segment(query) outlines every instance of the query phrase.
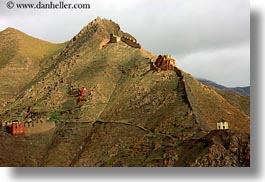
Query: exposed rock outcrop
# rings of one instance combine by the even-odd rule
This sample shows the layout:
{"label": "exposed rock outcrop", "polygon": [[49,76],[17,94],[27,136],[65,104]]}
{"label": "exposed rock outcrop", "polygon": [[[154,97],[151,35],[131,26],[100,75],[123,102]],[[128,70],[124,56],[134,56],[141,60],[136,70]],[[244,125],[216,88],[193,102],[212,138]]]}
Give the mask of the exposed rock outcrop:
{"label": "exposed rock outcrop", "polygon": [[206,145],[206,150],[197,156],[195,160],[189,164],[190,166],[211,167],[222,167],[227,166],[225,167],[241,166],[243,167],[250,166],[250,150],[249,135],[247,134],[227,132],[228,131],[220,131],[214,130],[207,135],[203,138],[198,140],[194,146],[194,150],[198,145]]}

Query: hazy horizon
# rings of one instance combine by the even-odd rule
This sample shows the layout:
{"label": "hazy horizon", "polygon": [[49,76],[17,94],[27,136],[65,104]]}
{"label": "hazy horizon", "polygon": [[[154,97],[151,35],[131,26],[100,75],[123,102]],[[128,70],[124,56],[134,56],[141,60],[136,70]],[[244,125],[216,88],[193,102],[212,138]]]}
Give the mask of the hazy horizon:
{"label": "hazy horizon", "polygon": [[[207,79],[228,87],[246,86],[250,86],[250,38],[249,1],[245,0],[232,0],[228,3],[221,0],[203,0],[199,2],[195,0],[178,0],[174,1],[170,0],[162,1],[141,0],[122,1],[114,0],[106,2],[102,0],[90,0],[91,9],[87,10],[50,10],[8,9],[1,2],[0,11],[0,30],[10,27],[17,29],[27,34],[40,39],[56,43],[64,42],[69,40],[91,21],[98,16],[102,18],[111,19],[120,25],[122,30],[131,34],[142,44],[143,48],[156,54],[170,54],[176,59],[176,63],[180,68],[196,77]],[[87,2],[83,0],[73,1],[68,0],[67,2]],[[29,0],[22,3],[36,2]]]}

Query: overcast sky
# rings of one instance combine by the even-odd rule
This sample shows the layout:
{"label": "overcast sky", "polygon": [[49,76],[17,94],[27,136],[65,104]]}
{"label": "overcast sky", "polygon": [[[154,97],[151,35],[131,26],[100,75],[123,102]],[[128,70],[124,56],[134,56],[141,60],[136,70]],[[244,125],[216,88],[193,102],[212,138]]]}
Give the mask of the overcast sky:
{"label": "overcast sky", "polygon": [[[86,10],[42,10],[10,9],[6,8],[6,3],[10,0],[1,0],[0,5],[0,31],[8,27],[13,27],[33,36],[53,42],[63,42],[70,39],[92,20],[98,16],[113,20],[119,24],[123,30],[133,35],[142,45],[146,49],[156,54],[170,54],[175,58],[179,67],[196,77],[208,79],[226,86],[245,86],[250,85],[250,11],[248,0],[231,0],[227,1],[221,0],[86,0],[68,0],[64,2],[73,3],[89,3],[92,9]],[[39,0],[12,0],[16,3],[26,3],[39,2]],[[50,0],[42,0],[42,3],[50,2]],[[53,0],[54,3],[60,0]]]}

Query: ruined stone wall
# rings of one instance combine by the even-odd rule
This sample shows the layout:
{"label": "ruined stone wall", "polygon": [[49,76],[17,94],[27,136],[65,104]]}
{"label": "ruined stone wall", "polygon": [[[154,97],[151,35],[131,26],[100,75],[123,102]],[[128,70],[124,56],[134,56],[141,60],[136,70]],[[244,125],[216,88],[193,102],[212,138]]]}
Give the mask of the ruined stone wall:
{"label": "ruined stone wall", "polygon": [[110,34],[110,38],[109,43],[116,43],[120,41],[121,39],[121,38],[112,34]]}
{"label": "ruined stone wall", "polygon": [[112,41],[109,39],[103,39],[99,45],[99,49],[101,49],[108,43]]}
{"label": "ruined stone wall", "polygon": [[51,121],[37,121],[33,122],[26,122],[24,123],[25,129],[25,134],[32,134],[45,132],[50,130],[54,128],[55,128],[55,122]]}
{"label": "ruined stone wall", "polygon": [[134,48],[141,48],[141,45],[139,43],[138,44],[136,40],[129,37],[121,37],[121,40],[128,45]]}
{"label": "ruined stone wall", "polygon": [[169,56],[167,55],[159,55],[156,60],[155,62],[155,66],[159,68],[164,71],[170,70],[174,70],[174,69],[176,66],[175,60]]}
{"label": "ruined stone wall", "polygon": [[179,68],[175,67],[174,67],[174,69],[173,69],[179,77],[183,77],[183,73]]}
{"label": "ruined stone wall", "polygon": [[111,34],[110,33],[110,38],[109,43],[116,43],[121,41],[134,48],[141,48],[141,46],[137,41],[137,40],[131,37],[125,35],[121,37]]}
{"label": "ruined stone wall", "polygon": [[[179,86],[181,89],[183,93],[183,98],[191,109],[192,111],[192,109],[188,96],[186,84],[184,74],[176,65],[176,63],[174,59],[169,56],[165,55],[159,55],[154,63],[151,64],[151,67],[159,68],[162,70],[166,71],[167,70],[173,70],[179,77]],[[151,69],[153,68],[149,68]]]}
{"label": "ruined stone wall", "polygon": [[183,97],[188,105],[191,109],[192,111],[192,107],[188,97],[187,89],[185,80],[183,76],[181,76],[180,79],[179,83],[181,88],[183,91]]}
{"label": "ruined stone wall", "polygon": [[[36,121],[32,121],[20,122],[18,123],[23,123],[25,128],[25,134],[32,134],[45,132],[50,130],[56,127],[56,126],[54,121],[38,120]],[[10,127],[12,123],[13,122],[3,122],[2,125],[2,127]]]}

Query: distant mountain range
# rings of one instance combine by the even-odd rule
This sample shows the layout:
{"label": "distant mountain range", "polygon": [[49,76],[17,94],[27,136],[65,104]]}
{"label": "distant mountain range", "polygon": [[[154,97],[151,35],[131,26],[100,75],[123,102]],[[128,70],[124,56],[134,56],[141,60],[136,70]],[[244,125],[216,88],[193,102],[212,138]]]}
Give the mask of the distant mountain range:
{"label": "distant mountain range", "polygon": [[199,78],[198,81],[200,81],[200,82],[209,86],[211,86],[220,90],[229,91],[231,91],[239,94],[245,96],[250,96],[250,86],[242,87],[226,87],[222,85],[216,83],[212,81],[205,79],[203,79]]}

